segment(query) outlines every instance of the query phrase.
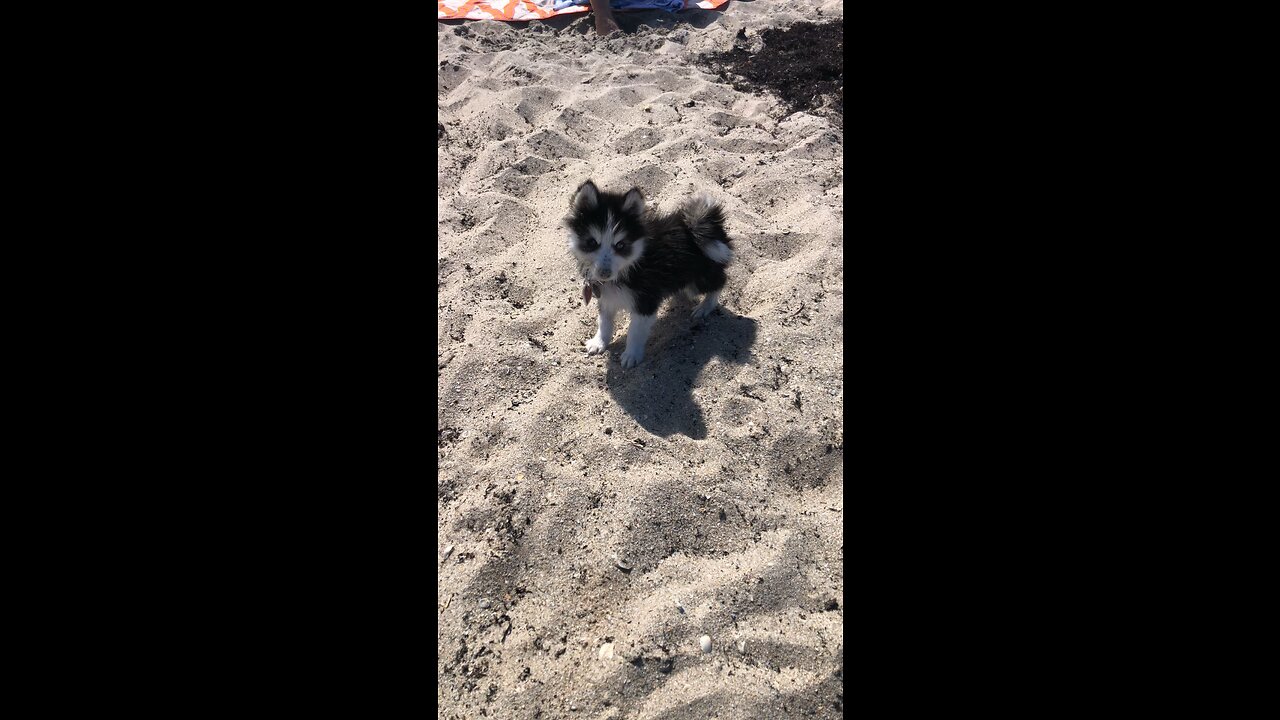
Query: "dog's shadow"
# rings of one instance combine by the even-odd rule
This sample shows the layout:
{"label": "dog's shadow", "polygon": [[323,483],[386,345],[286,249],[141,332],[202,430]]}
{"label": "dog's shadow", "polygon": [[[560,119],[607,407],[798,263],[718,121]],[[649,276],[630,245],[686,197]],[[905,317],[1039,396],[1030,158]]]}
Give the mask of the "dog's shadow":
{"label": "dog's shadow", "polygon": [[605,383],[618,405],[648,432],[663,437],[679,432],[693,439],[703,439],[708,435],[704,413],[694,400],[692,393],[699,374],[713,356],[735,365],[749,362],[757,331],[757,322],[751,318],[734,314],[721,305],[711,316],[697,322],[691,319],[692,303],[682,298],[661,310],[646,347],[645,359],[636,368],[624,369],[618,360],[625,345],[625,335],[620,335],[610,344]]}

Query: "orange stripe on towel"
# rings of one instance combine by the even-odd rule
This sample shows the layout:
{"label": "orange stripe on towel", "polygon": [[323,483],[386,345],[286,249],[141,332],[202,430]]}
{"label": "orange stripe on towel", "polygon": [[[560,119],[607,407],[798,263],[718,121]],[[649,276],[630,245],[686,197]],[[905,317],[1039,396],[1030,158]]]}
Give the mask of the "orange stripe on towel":
{"label": "orange stripe on towel", "polygon": [[489,0],[480,5],[479,8],[490,15],[497,20],[509,21],[513,19],[513,14],[517,3],[510,2],[504,10],[500,11],[494,8],[492,0]]}
{"label": "orange stripe on towel", "polygon": [[454,14],[454,18],[465,18],[472,8],[478,4],[480,0],[468,0],[462,4]]}
{"label": "orange stripe on towel", "polygon": [[525,7],[531,12],[535,13],[540,18],[545,18],[551,16],[552,13],[539,7],[530,0],[523,0]]}

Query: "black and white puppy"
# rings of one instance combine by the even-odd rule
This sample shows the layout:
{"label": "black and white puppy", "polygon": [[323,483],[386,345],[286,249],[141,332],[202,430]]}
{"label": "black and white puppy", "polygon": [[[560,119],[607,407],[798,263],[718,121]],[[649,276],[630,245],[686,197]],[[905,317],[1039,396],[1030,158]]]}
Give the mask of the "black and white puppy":
{"label": "black and white puppy", "polygon": [[677,212],[666,215],[647,209],[642,192],[634,187],[624,195],[602,192],[589,180],[576,191],[572,201],[572,213],[565,219],[570,245],[584,280],[584,299],[588,304],[592,296],[599,298],[599,328],[597,334],[585,343],[589,356],[603,352],[613,336],[615,314],[621,309],[630,312],[630,324],[621,363],[627,369],[642,362],[646,343],[663,299],[682,290],[692,299],[698,294],[706,294],[693,313],[694,320],[704,318],[716,309],[720,292],[726,282],[725,267],[732,257],[731,242],[724,229],[723,211],[710,196],[698,196],[686,202]]}

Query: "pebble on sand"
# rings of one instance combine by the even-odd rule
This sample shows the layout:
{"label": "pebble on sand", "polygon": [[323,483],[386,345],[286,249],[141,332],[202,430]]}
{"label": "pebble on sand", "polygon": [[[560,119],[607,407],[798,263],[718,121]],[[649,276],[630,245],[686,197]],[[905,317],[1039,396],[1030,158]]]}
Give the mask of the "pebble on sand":
{"label": "pebble on sand", "polygon": [[605,643],[600,648],[598,652],[598,656],[600,659],[607,660],[614,657],[614,647],[613,643]]}
{"label": "pebble on sand", "polygon": [[706,635],[702,635],[699,640],[700,647],[703,653],[710,653],[712,649],[712,643],[710,637]]}

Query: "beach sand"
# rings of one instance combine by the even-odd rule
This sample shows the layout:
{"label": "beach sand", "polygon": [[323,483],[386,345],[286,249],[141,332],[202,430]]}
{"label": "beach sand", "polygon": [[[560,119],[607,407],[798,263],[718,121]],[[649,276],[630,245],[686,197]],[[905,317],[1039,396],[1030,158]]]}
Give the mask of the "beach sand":
{"label": "beach sand", "polygon": [[[597,40],[588,14],[526,25],[492,22],[438,23],[438,511],[438,718],[842,718],[843,696],[843,339],[842,128],[828,117],[787,112],[770,96],[745,94],[698,67],[698,53],[727,49],[742,28],[751,42],[762,29],[842,17],[841,2],[730,2],[720,11],[618,14],[627,36]],[[638,185],[661,210],[671,210],[694,191],[707,191],[722,202],[736,253],[719,311],[697,326],[683,297],[663,305],[642,365],[625,371],[618,361],[628,325],[623,313],[607,356],[586,357],[583,342],[595,333],[596,302],[586,308],[561,224],[574,188],[588,178],[614,192]]]}

